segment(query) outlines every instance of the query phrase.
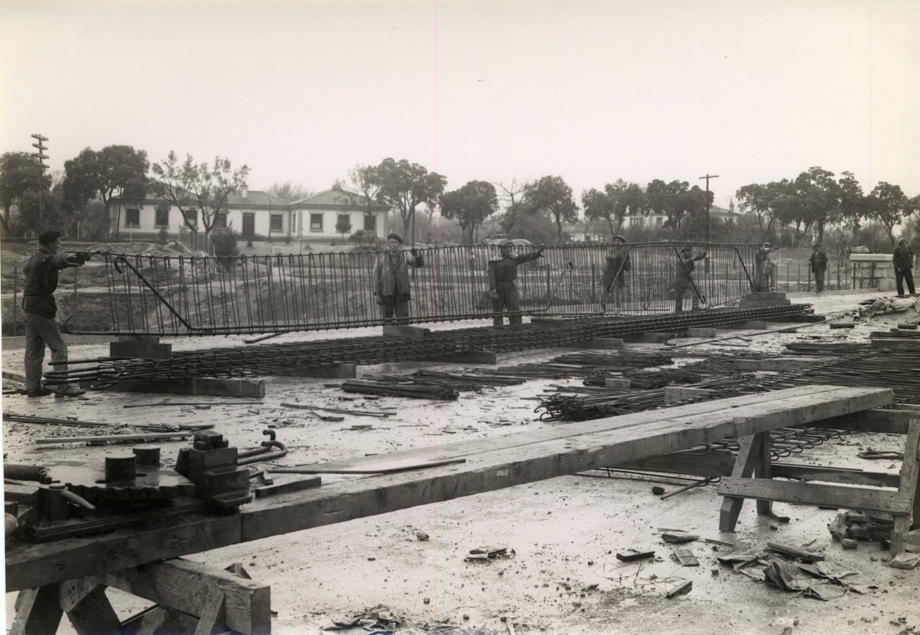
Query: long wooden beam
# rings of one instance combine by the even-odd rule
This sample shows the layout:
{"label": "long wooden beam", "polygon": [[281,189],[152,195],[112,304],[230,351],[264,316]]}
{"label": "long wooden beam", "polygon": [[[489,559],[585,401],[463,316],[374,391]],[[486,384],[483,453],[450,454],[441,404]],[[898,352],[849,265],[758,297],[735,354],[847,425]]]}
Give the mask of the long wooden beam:
{"label": "long wooden beam", "polygon": [[[399,459],[424,457],[439,459],[464,456],[464,463],[338,482],[315,489],[256,500],[231,516],[203,515],[164,521],[149,526],[118,530],[102,536],[36,544],[13,540],[7,545],[7,590],[12,591],[123,569],[156,560],[197,553],[229,545],[499,489],[698,446],[733,436],[745,436],[782,427],[801,425],[895,403],[893,392],[887,389],[805,386],[752,397],[741,397],[554,427],[535,433],[512,435],[485,443],[477,441],[397,453]],[[368,457],[368,465],[395,460],[387,457]]]}

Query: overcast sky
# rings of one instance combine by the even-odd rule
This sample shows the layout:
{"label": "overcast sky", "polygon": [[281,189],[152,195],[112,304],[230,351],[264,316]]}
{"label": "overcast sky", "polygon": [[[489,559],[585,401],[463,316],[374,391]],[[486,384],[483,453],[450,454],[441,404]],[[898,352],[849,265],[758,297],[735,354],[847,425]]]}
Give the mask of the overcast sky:
{"label": "overcast sky", "polygon": [[376,164],[386,157],[410,160],[447,177],[450,191],[472,180],[509,181],[559,175],[571,186],[580,205],[582,191],[622,179],[644,185],[656,178],[706,186],[700,175],[720,175],[711,182],[717,205],[725,206],[740,186],[793,177],[812,166],[853,172],[867,194],[880,180],[899,185],[910,196],[920,195],[920,3],[915,0],[798,0],[538,2],[534,1],[302,2],[120,2],[0,0],[0,151],[32,151],[32,132],[49,137],[50,166],[56,171],[83,149],[123,144],[146,150],[152,163],[164,160],[170,150],[210,162],[217,154],[251,167],[250,188],[259,190],[284,180],[322,191],[358,164]]}

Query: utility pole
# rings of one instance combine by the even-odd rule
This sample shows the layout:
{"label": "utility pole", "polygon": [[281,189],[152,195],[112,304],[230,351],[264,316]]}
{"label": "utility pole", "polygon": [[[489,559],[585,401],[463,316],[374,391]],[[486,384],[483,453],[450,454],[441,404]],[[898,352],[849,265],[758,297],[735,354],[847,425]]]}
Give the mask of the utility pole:
{"label": "utility pole", "polygon": [[706,234],[705,238],[707,245],[710,241],[710,208],[709,185],[709,180],[711,179],[718,178],[718,175],[706,175],[698,178],[701,180],[706,179]]}
{"label": "utility pole", "polygon": [[44,164],[44,160],[49,158],[43,153],[47,148],[42,144],[49,139],[39,134],[33,134],[30,136],[38,141],[32,145],[39,150],[31,155],[37,159],[37,165],[40,169],[39,182],[39,201],[40,205],[39,214],[39,227],[42,226],[44,214],[43,207],[43,195],[44,171],[49,167]]}

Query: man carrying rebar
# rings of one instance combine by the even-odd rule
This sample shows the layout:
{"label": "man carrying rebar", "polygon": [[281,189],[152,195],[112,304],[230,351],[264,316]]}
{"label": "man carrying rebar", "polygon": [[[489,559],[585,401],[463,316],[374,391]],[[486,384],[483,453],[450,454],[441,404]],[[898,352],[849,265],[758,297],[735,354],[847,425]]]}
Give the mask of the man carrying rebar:
{"label": "man carrying rebar", "polygon": [[413,247],[410,251],[412,258],[407,257],[406,251],[402,249],[402,237],[392,232],[387,238],[388,250],[378,255],[375,270],[376,287],[375,294],[378,303],[382,308],[383,316],[385,324],[408,324],[408,305],[410,298],[410,287],[408,267],[422,267],[424,263],[422,257]]}
{"label": "man carrying rebar", "polygon": [[513,246],[512,241],[505,241],[500,247],[501,259],[489,261],[488,268],[491,299],[494,314],[493,321],[493,326],[501,326],[503,322],[503,310],[509,311],[509,324],[518,325],[522,323],[519,298],[515,282],[518,265],[541,257],[544,249],[541,245],[537,250],[516,256],[512,256]]}
{"label": "man carrying rebar", "polygon": [[709,253],[705,251],[694,257],[692,253],[692,246],[688,245],[681,249],[680,256],[677,263],[673,288],[675,295],[675,312],[679,313],[683,311],[683,299],[684,295],[689,288],[693,294],[692,305],[694,311],[698,308],[701,300],[699,291],[696,286],[692,275],[695,267],[694,262],[705,259]]}
{"label": "man carrying rebar", "polygon": [[625,300],[626,286],[626,272],[630,271],[631,264],[625,237],[618,235],[613,237],[612,244],[605,256],[606,263],[602,277],[603,295],[601,305],[602,311],[606,311],[606,304],[612,295],[616,310],[620,309],[621,301]]}
{"label": "man carrying rebar", "polygon": [[[92,255],[84,253],[59,254],[61,233],[55,230],[46,230],[39,235],[39,252],[30,259],[24,268],[25,278],[22,307],[26,330],[25,361],[26,388],[28,397],[44,397],[54,392],[58,397],[78,396],[86,392],[72,385],[65,384],[53,391],[41,386],[42,369],[46,346],[52,350],[52,362],[67,362],[68,350],[55,320],[57,309],[54,293],[58,284],[58,272],[63,269],[82,266]],[[66,364],[56,364],[56,371],[67,371]]]}

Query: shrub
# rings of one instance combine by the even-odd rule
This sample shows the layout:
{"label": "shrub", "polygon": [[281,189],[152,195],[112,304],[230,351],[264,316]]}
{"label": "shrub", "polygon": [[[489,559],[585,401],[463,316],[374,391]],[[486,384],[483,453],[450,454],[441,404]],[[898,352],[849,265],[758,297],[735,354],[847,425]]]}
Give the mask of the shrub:
{"label": "shrub", "polygon": [[217,229],[211,232],[210,238],[215,254],[222,266],[226,268],[232,265],[239,254],[238,240],[240,235],[230,227]]}

